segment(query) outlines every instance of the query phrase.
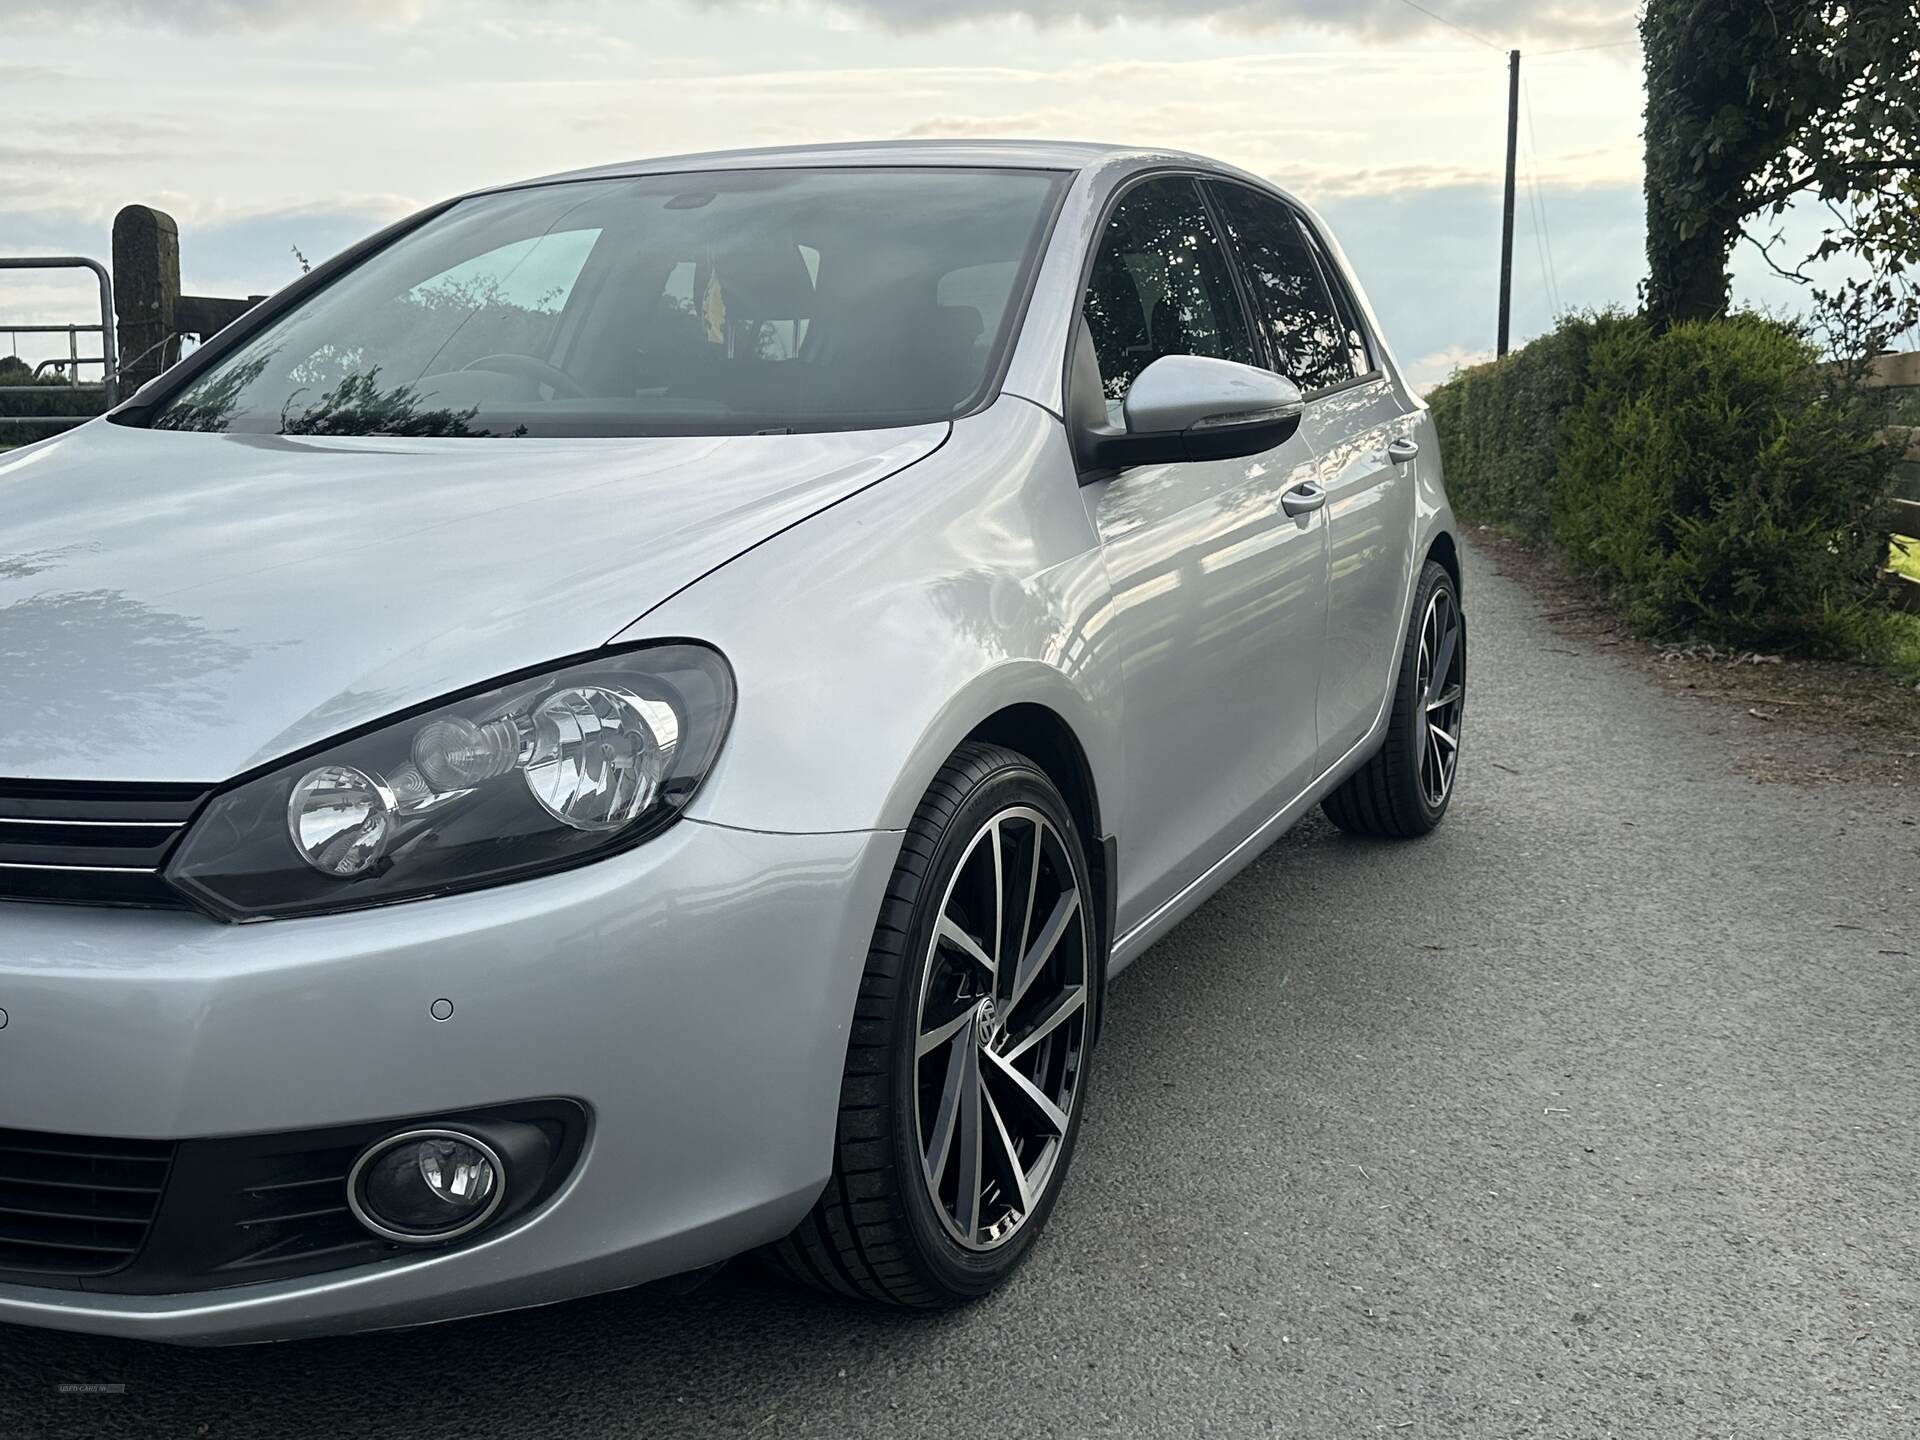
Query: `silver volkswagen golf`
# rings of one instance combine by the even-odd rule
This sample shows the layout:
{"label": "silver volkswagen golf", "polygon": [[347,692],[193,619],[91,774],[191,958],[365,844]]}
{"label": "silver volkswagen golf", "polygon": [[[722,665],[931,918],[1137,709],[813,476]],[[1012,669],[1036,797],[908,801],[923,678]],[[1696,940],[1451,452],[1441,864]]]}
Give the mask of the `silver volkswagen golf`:
{"label": "silver volkswagen golf", "polygon": [[755,1248],[795,1280],[899,1306],[948,1306],[989,1291],[1025,1257],[1061,1193],[1089,1096],[1106,983],[1313,805],[1359,835],[1417,837],[1444,817],[1456,773],[1466,670],[1459,560],[1432,434],[1332,237],[1308,210],[1253,176],[1190,155],[1055,143],[926,143],[713,154],[611,167],[473,193],[406,220],[314,270],[100,420],[0,461],[0,1320],[179,1342],[239,1341],[401,1325],[547,1302],[698,1269]]}

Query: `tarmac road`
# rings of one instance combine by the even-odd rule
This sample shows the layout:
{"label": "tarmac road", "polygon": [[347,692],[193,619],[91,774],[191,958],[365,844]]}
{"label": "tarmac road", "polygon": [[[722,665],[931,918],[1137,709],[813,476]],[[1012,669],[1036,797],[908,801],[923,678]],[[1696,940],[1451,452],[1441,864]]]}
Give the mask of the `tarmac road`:
{"label": "tarmac road", "polygon": [[[1465,590],[1472,635],[1466,759],[1451,820],[1426,842],[1356,843],[1315,818],[1278,845],[1115,984],[1074,1174],[1046,1237],[1008,1291],[959,1315],[873,1312],[790,1290],[743,1264],[686,1298],[653,1289],[410,1333],[232,1351],[186,1351],[0,1328],[0,1436],[777,1436],[1912,1436],[1920,1419],[1920,1224],[1914,1118],[1920,1107],[1920,793],[1862,787],[1761,785],[1737,776],[1738,713],[1664,694],[1628,662],[1550,632],[1537,600],[1476,553]],[[123,1386],[119,1393],[61,1392],[60,1385]]]}

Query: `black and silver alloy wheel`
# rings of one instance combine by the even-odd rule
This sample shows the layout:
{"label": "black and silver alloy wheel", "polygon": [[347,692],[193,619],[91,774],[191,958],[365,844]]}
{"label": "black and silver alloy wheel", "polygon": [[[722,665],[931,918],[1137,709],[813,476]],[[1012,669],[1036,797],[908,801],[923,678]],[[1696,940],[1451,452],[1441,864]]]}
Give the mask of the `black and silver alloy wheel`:
{"label": "black and silver alloy wheel", "polygon": [[1419,779],[1427,804],[1437,810],[1443,806],[1451,789],[1458,760],[1460,724],[1463,712],[1464,674],[1463,623],[1451,585],[1433,588],[1421,626],[1416,685],[1422,704],[1419,727]]}
{"label": "black and silver alloy wheel", "polygon": [[847,1053],[831,1178],[811,1213],[789,1236],[765,1252],[772,1265],[793,1279],[856,1297],[919,1307],[954,1305],[987,1293],[1007,1277],[1030,1250],[1062,1188],[1080,1124],[1105,959],[1104,930],[1079,827],[1052,779],[1029,758],[1000,746],[969,742],[945,762],[906,831],[868,954]]}
{"label": "black and silver alloy wheel", "polygon": [[1405,838],[1427,834],[1443,820],[1457,780],[1466,689],[1466,627],[1457,584],[1445,566],[1430,558],[1420,573],[1390,703],[1388,732],[1379,750],[1321,802],[1324,812],[1339,828],[1358,835]]}
{"label": "black and silver alloy wheel", "polygon": [[918,1009],[915,1108],[924,1182],[937,1214],[958,1244],[988,1251],[1008,1242],[1034,1212],[1035,1198],[1047,1190],[1075,1106],[1086,1032],[1089,986],[1087,908],[1074,867],[1052,822],[1031,806],[1011,806],[996,813],[974,834],[947,888],[926,957]]}

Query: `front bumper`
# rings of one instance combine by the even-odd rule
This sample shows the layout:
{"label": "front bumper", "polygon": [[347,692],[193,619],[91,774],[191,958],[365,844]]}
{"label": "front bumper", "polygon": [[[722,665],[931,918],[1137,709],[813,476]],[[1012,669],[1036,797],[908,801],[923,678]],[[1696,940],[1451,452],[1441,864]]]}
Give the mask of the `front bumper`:
{"label": "front bumper", "polygon": [[[0,1127],[138,1139],[181,1139],[313,1128],[556,1096],[583,1101],[593,1118],[583,1154],[561,1190],[529,1215],[473,1242],[402,1265],[368,1266],[217,1290],[135,1297],[0,1283],[0,1321],[171,1341],[236,1342],[402,1325],[559,1300],[697,1268],[783,1234],[804,1214],[826,1179],[848,1030],[867,945],[900,838],[888,832],[772,836],[684,820],[647,845],[572,872],[469,894],[332,917],[227,927],[195,915],[12,904],[0,916]],[[432,1018],[437,1001],[452,1002],[449,1020]]]}

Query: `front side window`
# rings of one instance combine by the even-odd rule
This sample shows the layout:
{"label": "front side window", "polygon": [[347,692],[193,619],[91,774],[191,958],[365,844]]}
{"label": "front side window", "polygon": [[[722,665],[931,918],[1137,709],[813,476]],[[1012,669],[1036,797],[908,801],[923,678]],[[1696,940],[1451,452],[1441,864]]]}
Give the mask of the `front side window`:
{"label": "front side window", "polygon": [[1212,187],[1225,224],[1242,264],[1276,372],[1291,380],[1305,393],[1345,384],[1356,376],[1347,330],[1339,321],[1313,255],[1292,210],[1280,200],[1241,185],[1223,183]]}
{"label": "front side window", "polygon": [[1147,180],[1126,191],[1113,210],[1096,254],[1083,304],[1110,414],[1116,416],[1134,379],[1154,360],[1167,355],[1192,355],[1257,364],[1225,253],[1210,223],[1196,183],[1189,176]]}
{"label": "front side window", "polygon": [[387,246],[254,336],[173,399],[151,422],[160,428],[279,434],[517,436],[716,434],[869,428],[950,419],[980,404],[1000,371],[1064,177],[1050,171],[843,168],[708,172],[561,183],[468,198]]}

